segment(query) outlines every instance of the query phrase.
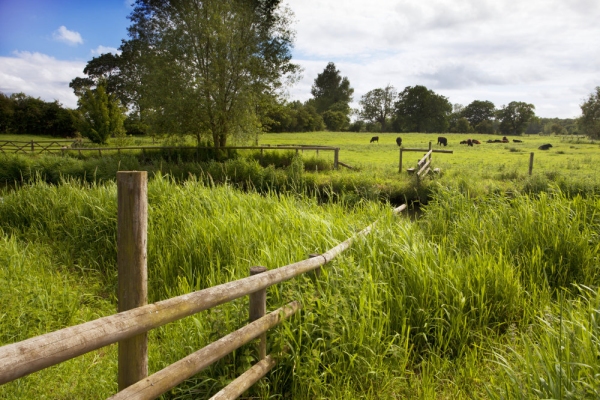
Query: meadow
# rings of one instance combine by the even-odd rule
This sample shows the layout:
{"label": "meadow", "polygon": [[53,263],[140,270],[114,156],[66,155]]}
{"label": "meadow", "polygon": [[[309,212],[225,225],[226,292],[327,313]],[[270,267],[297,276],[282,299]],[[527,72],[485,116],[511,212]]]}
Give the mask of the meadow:
{"label": "meadow", "polygon": [[[262,134],[260,144],[317,144],[341,147],[340,160],[363,170],[310,172],[298,160],[278,174],[289,183],[284,187],[236,186],[234,178],[219,185],[198,175],[182,180],[158,172],[149,183],[148,267],[151,302],[247,276],[250,265],[262,265],[272,269],[306,258],[307,254],[323,252],[379,218],[377,229],[327,266],[317,281],[302,277],[269,289],[268,311],[296,298],[305,304],[301,314],[268,334],[272,351],[288,346],[290,355],[281,358],[277,367],[246,395],[256,398],[470,399],[593,398],[600,397],[600,261],[600,207],[595,170],[597,144],[563,140],[558,137],[522,137],[523,144],[485,144],[471,148],[457,144],[463,135],[447,135],[454,154],[434,154],[434,166],[442,168],[444,175],[424,180],[428,200],[417,216],[392,216],[389,204],[356,189],[359,182],[370,181],[379,186],[395,180],[415,190],[417,184],[405,173],[398,175],[396,135],[379,133],[380,143],[369,144],[370,133]],[[0,191],[0,346],[115,312],[116,306],[116,187],[114,182],[57,177],[55,183],[34,175],[16,186]],[[104,398],[116,392],[116,346],[110,346],[0,387],[0,398]],[[248,299],[244,298],[154,330],[150,335],[150,370],[156,371],[246,323]],[[253,347],[247,345],[163,396],[170,399],[208,398],[255,361]],[[333,203],[306,188],[320,180],[347,183]],[[404,134],[404,147],[425,147],[438,135]],[[529,153],[535,151],[534,176],[527,177]],[[547,141],[555,146],[544,153],[536,148]]]}

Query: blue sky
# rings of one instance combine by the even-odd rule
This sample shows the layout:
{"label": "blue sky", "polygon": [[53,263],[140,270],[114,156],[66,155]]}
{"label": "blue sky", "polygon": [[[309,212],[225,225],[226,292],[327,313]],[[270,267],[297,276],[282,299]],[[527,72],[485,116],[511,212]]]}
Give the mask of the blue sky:
{"label": "blue sky", "polygon": [[[534,104],[538,115],[544,117],[578,117],[581,112],[579,106],[600,82],[600,47],[597,43],[600,36],[600,0],[343,0],[286,0],[286,5],[295,15],[296,42],[293,59],[304,68],[302,79],[287,90],[289,99],[306,101],[310,96],[310,88],[316,76],[332,60],[355,89],[353,106],[357,107],[361,96],[370,90],[391,84],[401,91],[405,86],[423,85],[449,98],[450,102],[466,105],[475,100],[490,100],[498,107],[513,101],[523,101]],[[88,0],[82,1],[0,0],[0,91],[7,94],[21,92],[49,101],[58,100],[67,107],[76,107],[76,98],[67,84],[76,76],[82,76],[87,61],[104,52],[114,51],[127,36],[128,16],[131,11],[130,0]]]}

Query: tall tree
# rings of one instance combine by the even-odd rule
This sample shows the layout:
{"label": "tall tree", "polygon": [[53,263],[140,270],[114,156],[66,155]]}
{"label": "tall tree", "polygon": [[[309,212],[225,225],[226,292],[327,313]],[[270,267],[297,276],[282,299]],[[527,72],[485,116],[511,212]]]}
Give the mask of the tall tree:
{"label": "tall tree", "polygon": [[397,95],[397,91],[393,86],[388,84],[384,89],[378,88],[370,91],[363,95],[359,103],[361,107],[359,113],[360,117],[373,123],[378,122],[381,124],[381,132],[385,131],[388,118],[393,114],[394,108],[394,101]]}
{"label": "tall tree", "polygon": [[470,125],[474,127],[485,121],[490,121],[494,118],[496,109],[494,103],[487,101],[475,100],[465,107],[461,112],[462,116],[466,118],[469,121]]}
{"label": "tall tree", "polygon": [[581,104],[582,114],[581,118],[579,120],[579,126],[583,133],[594,138],[600,138],[600,86],[595,88],[595,94],[593,91],[587,100]]}
{"label": "tall tree", "polygon": [[413,87],[408,86],[398,95],[398,100],[395,104],[396,122],[401,130],[407,132],[446,132],[449,124],[448,119],[453,109],[451,104],[446,97],[439,95],[423,86],[418,85]]}
{"label": "tall tree", "polygon": [[523,102],[519,102],[513,101],[496,112],[496,116],[500,123],[500,127],[499,125],[500,132],[506,135],[521,135],[525,130],[529,122],[535,115],[535,105]]}
{"label": "tall tree", "polygon": [[95,89],[87,89],[80,97],[78,101],[78,110],[79,114],[78,123],[81,134],[95,143],[105,143],[110,135],[119,136],[124,134],[123,122],[125,118],[124,110],[120,105],[119,101],[114,94],[107,94],[104,83],[100,82]]}
{"label": "tall tree", "polygon": [[149,121],[156,131],[195,135],[199,143],[205,135],[211,138],[215,147],[225,146],[229,136],[241,136],[261,127],[257,112],[266,96],[273,96],[287,74],[295,74],[298,67],[291,62],[291,50],[294,34],[290,27],[290,13],[279,5],[282,0],[193,0],[189,1],[161,0],[137,0],[130,18],[132,23],[129,29],[130,40],[123,45],[122,49],[129,48],[136,65],[131,71],[139,85],[140,106],[149,112]]}
{"label": "tall tree", "polygon": [[337,70],[333,62],[329,62],[322,73],[318,74],[311,89],[311,93],[313,96],[314,105],[317,111],[322,114],[326,111],[338,111],[344,113],[345,116],[349,116],[351,111],[349,104],[353,99],[352,97],[354,89],[350,87],[350,83],[347,77],[342,77],[339,70]]}

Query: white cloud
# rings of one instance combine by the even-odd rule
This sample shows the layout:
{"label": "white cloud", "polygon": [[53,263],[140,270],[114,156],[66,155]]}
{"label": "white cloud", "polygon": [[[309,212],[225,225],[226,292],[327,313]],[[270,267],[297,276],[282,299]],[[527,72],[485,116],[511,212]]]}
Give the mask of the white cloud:
{"label": "white cloud", "polygon": [[97,56],[108,53],[119,54],[121,53],[117,48],[104,46],[103,45],[99,45],[96,49],[92,49],[91,52],[92,55]]}
{"label": "white cloud", "polygon": [[72,46],[80,44],[83,44],[83,40],[81,36],[78,32],[69,30],[64,26],[60,26],[59,29],[53,32],[53,38],[58,41],[60,41]]}
{"label": "white cloud", "polygon": [[0,92],[8,94],[23,92],[27,95],[40,98],[46,101],[59,100],[65,107],[76,108],[77,104],[77,99],[69,85],[70,81],[77,76],[85,76],[82,72],[86,62],[58,60],[45,54],[25,52],[15,52],[15,57],[0,57]]}
{"label": "white cloud", "polygon": [[448,97],[451,102],[467,104],[474,100],[491,100],[498,106],[513,101],[527,101],[535,105],[539,115],[550,117],[572,117],[580,114],[579,104],[584,97],[600,84],[600,47],[595,43],[600,35],[600,3],[596,0],[530,0],[523,2],[504,0],[429,0],[425,2],[410,0],[346,0],[342,3],[334,0],[287,0],[296,15],[297,43],[294,51],[295,61],[305,68],[304,77],[290,92],[292,98],[303,100],[310,98],[310,86],[329,61],[333,61],[343,76],[347,76],[355,90],[355,108],[362,94],[390,83],[400,90],[407,86],[422,84]]}

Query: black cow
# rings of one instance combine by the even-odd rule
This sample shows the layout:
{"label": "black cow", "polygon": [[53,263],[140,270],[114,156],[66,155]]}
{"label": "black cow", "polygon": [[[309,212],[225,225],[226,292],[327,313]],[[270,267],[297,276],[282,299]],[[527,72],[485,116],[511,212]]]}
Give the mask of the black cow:
{"label": "black cow", "polygon": [[513,142],[516,143],[521,143],[524,141],[517,139],[513,139]]}
{"label": "black cow", "polygon": [[437,144],[440,145],[447,146],[448,143],[447,138],[443,137],[438,137],[438,139]]}
{"label": "black cow", "polygon": [[370,143],[377,142],[379,141],[379,137],[377,136],[375,136],[371,138]]}
{"label": "black cow", "polygon": [[470,139],[467,140],[467,145],[471,147],[473,146],[473,141]]}
{"label": "black cow", "polygon": [[459,144],[464,145],[462,144],[467,144],[468,143],[467,140],[464,140],[459,143]]}
{"label": "black cow", "polygon": [[540,150],[548,150],[552,147],[554,147],[550,144],[544,144],[540,146],[537,148]]}
{"label": "black cow", "polygon": [[401,137],[397,137],[396,142],[398,146],[401,146],[402,145],[402,141]]}

